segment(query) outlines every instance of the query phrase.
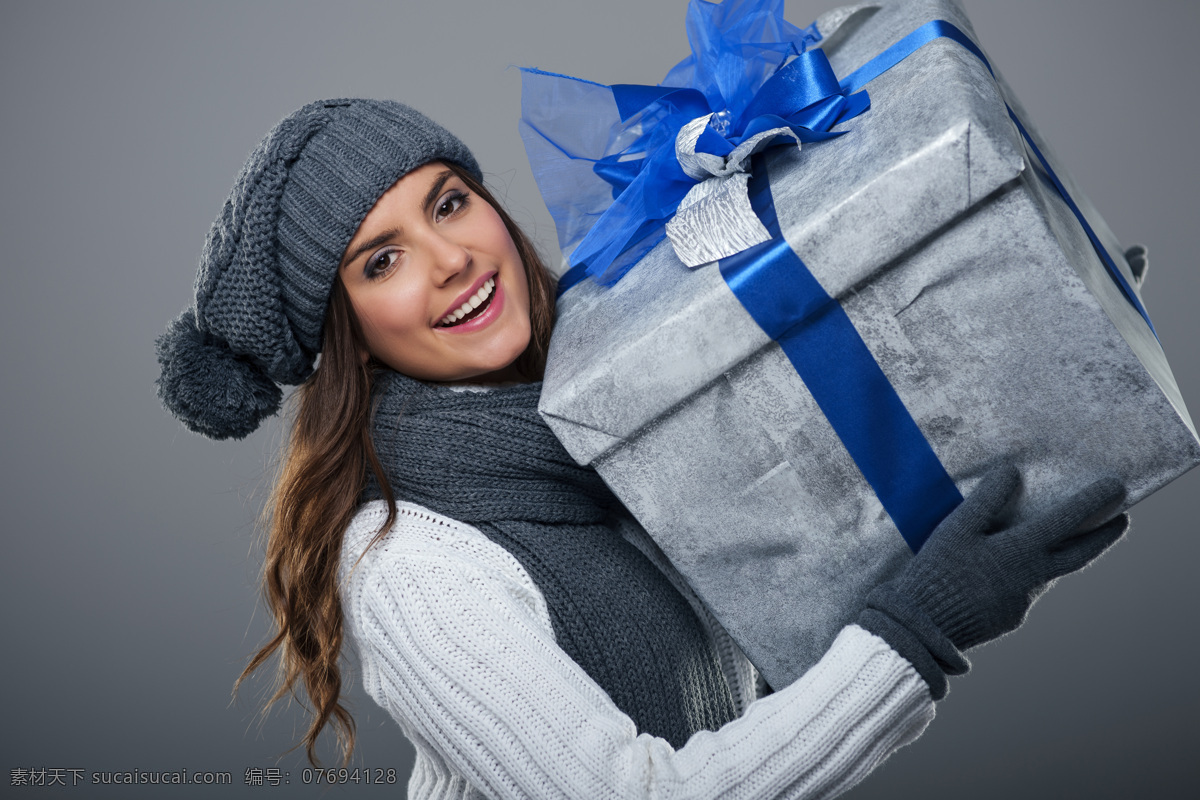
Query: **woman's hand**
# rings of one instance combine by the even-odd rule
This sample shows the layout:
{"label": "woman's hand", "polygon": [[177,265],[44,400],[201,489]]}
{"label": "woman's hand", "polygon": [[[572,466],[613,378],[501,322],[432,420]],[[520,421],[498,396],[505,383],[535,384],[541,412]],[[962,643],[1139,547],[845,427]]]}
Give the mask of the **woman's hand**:
{"label": "woman's hand", "polygon": [[1043,514],[1008,528],[1000,515],[1019,490],[1020,476],[1013,467],[1002,467],[988,473],[966,499],[935,530],[922,549],[897,577],[873,590],[858,624],[882,637],[917,667],[938,700],[945,692],[945,674],[963,674],[970,666],[960,652],[1013,631],[1023,622],[1032,604],[1055,579],[1086,566],[1123,536],[1129,526],[1129,516],[1123,513],[1096,527],[1088,524],[1111,513],[1124,497],[1124,488],[1113,478],[1100,479]]}

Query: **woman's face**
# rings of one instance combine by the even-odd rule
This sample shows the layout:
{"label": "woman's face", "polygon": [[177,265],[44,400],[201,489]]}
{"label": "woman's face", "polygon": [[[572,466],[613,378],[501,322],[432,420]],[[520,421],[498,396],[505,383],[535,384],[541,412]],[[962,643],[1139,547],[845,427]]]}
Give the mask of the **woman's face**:
{"label": "woman's face", "polygon": [[511,367],[530,342],[529,295],[523,263],[498,212],[441,162],[432,162],[408,173],[382,195],[361,224],[346,250],[338,272],[362,327],[370,354],[394,369],[415,379],[443,382],[466,381],[490,382],[521,379]]}

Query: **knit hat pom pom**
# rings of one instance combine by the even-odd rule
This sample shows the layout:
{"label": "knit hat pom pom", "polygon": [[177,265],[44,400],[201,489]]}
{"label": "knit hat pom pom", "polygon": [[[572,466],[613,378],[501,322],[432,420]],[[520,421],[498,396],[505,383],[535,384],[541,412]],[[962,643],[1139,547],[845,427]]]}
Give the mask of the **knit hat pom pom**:
{"label": "knit hat pom pom", "polygon": [[157,382],[158,395],[164,404],[188,429],[213,439],[244,438],[257,429],[263,419],[276,413],[282,401],[282,391],[266,374],[247,358],[236,355],[224,342],[198,328],[194,309],[190,308],[169,324],[167,331],[156,340],[158,359],[163,371]]}

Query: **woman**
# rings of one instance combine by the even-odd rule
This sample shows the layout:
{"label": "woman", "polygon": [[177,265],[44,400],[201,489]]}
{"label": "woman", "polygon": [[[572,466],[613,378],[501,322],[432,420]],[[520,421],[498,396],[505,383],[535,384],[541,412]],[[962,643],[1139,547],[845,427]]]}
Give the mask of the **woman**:
{"label": "woman", "polygon": [[1042,518],[1007,531],[999,521],[1019,482],[1014,470],[1000,468],[984,477],[897,579],[875,590],[856,625],[847,626],[818,665],[796,683],[762,697],[754,669],[590,469],[573,464],[535,412],[553,315],[553,282],[525,237],[484,189],[476,160],[459,140],[414,110],[392,101],[340,100],[311,103],[279,123],[250,156],[205,244],[194,303],[159,339],[160,397],[189,428],[213,438],[244,437],[280,406],[279,384],[303,384],[274,500],[264,585],[280,631],[248,665],[248,674],[278,651],[285,667],[277,698],[304,686],[315,715],[305,740],[311,759],[319,731],[331,723],[350,757],[353,721],[341,705],[339,660],[347,623],[360,656],[366,689],[400,724],[419,752],[409,794],[419,797],[792,797],[831,796],[854,784],[895,749],[920,735],[952,675],[969,667],[961,651],[1014,629],[1046,583],[1091,561],[1126,531],[1124,514],[1081,534],[1081,524],[1109,514],[1123,492],[1113,481],[1100,481]]}

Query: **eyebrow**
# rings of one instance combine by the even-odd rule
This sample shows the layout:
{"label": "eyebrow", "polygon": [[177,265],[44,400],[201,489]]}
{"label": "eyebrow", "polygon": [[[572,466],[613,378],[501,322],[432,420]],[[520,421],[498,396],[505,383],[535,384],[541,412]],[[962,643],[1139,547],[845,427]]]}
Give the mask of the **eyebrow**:
{"label": "eyebrow", "polygon": [[366,251],[371,250],[400,235],[402,229],[394,227],[386,230],[359,245],[351,251],[349,251],[338,268],[340,269],[347,267]]}
{"label": "eyebrow", "polygon": [[[386,230],[359,245],[352,250],[348,251],[346,256],[339,265],[339,269],[346,267],[357,259],[364,252],[375,248],[400,235],[402,229],[394,227]],[[436,199],[445,184],[455,174],[448,169],[439,174],[422,201],[422,209],[427,210]]]}
{"label": "eyebrow", "polygon": [[454,174],[451,170],[447,169],[438,174],[437,178],[431,186],[424,199],[422,204],[422,208],[427,210],[441,192],[444,185]]}

